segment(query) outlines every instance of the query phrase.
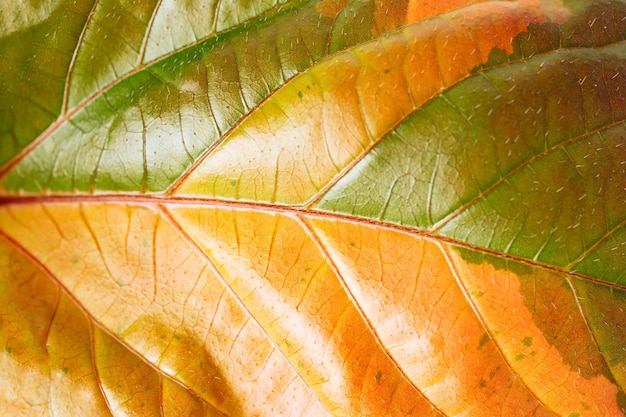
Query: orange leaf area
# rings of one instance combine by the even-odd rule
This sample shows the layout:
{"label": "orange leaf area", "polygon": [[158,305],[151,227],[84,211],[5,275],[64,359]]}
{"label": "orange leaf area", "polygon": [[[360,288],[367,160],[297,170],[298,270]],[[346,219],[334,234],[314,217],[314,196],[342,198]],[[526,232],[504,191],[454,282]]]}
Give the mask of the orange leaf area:
{"label": "orange leaf area", "polygon": [[296,218],[268,213],[222,209],[172,208],[172,214],[183,228],[216,263],[217,267],[252,314],[299,370],[301,374],[335,415],[407,415],[412,412],[424,416],[436,414],[430,405],[401,374],[374,338],[363,319],[348,297],[327,261]]}
{"label": "orange leaf area", "polygon": [[520,274],[495,267],[492,263],[487,262],[479,264],[467,262],[456,252],[448,251],[453,267],[463,286],[467,288],[473,304],[513,369],[545,404],[549,404],[561,415],[587,415],[620,416],[622,412],[617,402],[618,387],[605,376],[611,374],[604,360],[600,355],[583,317],[574,292],[568,280],[559,274],[540,269],[529,268]]}
{"label": "orange leaf area", "polygon": [[[248,312],[224,285],[194,248],[157,211],[143,206],[51,204],[0,209],[0,227],[43,265],[75,299],[97,325],[107,329],[128,348],[142,356],[150,364],[182,385],[215,409],[231,415],[274,415],[284,412],[315,416],[325,415],[326,411]],[[64,337],[74,338],[71,328],[63,328]]]}
{"label": "orange leaf area", "polygon": [[436,95],[467,77],[474,68],[486,61],[495,47],[512,53],[512,39],[531,24],[543,22],[546,18],[538,8],[529,9],[510,2],[490,2],[454,12],[410,26],[401,31],[335,55],[300,74],[271,96],[237,126],[216,149],[212,150],[179,185],[174,194],[299,204],[309,202],[335,178],[356,161],[410,114]]}
{"label": "orange leaf area", "polygon": [[467,0],[410,0],[407,7],[406,19],[407,23],[412,23],[434,16],[441,14],[454,9],[485,1],[494,1],[492,0],[473,0],[475,1]]}
{"label": "orange leaf area", "polygon": [[[0,209],[0,266],[15,278],[3,279],[0,357],[7,371],[1,377],[7,386],[24,388],[0,395],[0,407],[20,400],[24,410],[44,410],[60,401],[94,411],[108,407],[122,412],[146,414],[161,408],[192,415],[335,415],[436,416],[440,415],[619,416],[618,390],[611,373],[581,311],[595,308],[577,304],[585,287],[562,273],[458,247],[435,238],[357,220],[273,208],[183,203],[152,205],[95,202],[87,204],[56,203],[6,206]],[[74,304],[48,277],[72,294]],[[601,315],[612,314],[608,307],[599,310]],[[591,316],[593,327],[603,318]],[[100,391],[97,402],[88,399]]]}
{"label": "orange leaf area", "polygon": [[63,415],[71,415],[73,409],[80,409],[87,415],[99,415],[107,406],[98,395],[99,388],[93,373],[89,340],[89,328],[85,319],[68,298],[60,294],[58,289],[45,273],[2,237],[0,241],[0,308],[0,383],[3,389],[0,393],[0,415],[46,415],[54,410]]}
{"label": "orange leaf area", "polygon": [[475,4],[488,2],[501,1],[512,3],[516,3],[523,8],[542,8],[546,14],[551,20],[559,23],[563,22],[568,14],[563,5],[561,0],[465,0],[409,0],[406,15],[406,23],[412,23],[453,10],[459,8],[466,7]]}
{"label": "orange leaf area", "polygon": [[410,379],[447,415],[471,415],[476,416],[503,415],[552,416],[532,394],[511,370],[468,303],[439,245],[428,240],[404,233],[351,223],[323,220],[311,220],[312,226],[316,229],[322,243],[327,249],[355,302],[369,320],[379,340]]}
{"label": "orange leaf area", "polygon": [[0,279],[0,356],[0,383],[4,389],[0,393],[0,416],[55,415],[104,415],[108,413],[123,412],[127,415],[159,415],[161,408],[163,415],[216,416],[186,389],[166,378],[160,376],[132,352],[101,330],[90,325],[83,312],[76,307],[75,303],[62,293],[46,273],[4,238],[0,236],[0,274],[9,273]]}

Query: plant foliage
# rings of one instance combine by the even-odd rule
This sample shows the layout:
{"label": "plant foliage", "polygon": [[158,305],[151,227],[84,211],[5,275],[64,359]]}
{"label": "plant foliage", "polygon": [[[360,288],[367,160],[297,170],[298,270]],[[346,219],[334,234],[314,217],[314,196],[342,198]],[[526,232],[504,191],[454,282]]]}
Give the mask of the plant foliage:
{"label": "plant foliage", "polygon": [[384,416],[625,416],[626,400],[626,2],[618,0],[431,1],[427,0],[283,0],[279,1],[59,0],[26,3],[4,0],[0,17],[0,329],[0,415]]}

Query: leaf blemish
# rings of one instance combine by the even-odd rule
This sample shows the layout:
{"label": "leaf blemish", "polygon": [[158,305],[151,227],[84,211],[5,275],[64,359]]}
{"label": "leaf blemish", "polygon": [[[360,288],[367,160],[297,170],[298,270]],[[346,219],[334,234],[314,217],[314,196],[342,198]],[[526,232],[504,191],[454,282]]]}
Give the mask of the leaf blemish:
{"label": "leaf blemish", "polygon": [[478,349],[481,350],[488,341],[489,343],[490,338],[488,334],[486,333],[484,333],[479,342],[479,344]]}

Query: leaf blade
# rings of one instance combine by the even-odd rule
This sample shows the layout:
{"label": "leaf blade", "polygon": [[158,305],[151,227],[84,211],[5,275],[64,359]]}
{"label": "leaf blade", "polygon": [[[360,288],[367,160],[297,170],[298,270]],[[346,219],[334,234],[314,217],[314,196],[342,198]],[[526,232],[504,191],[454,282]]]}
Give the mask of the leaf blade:
{"label": "leaf blade", "polygon": [[[15,129],[14,114],[46,91],[25,92],[7,113],[11,94],[20,94],[27,72],[15,47],[7,52],[22,63],[5,69],[9,83],[0,85],[0,358],[10,372],[1,376],[0,408],[9,413],[58,408],[73,414],[77,404],[114,414],[274,415],[624,415],[624,38],[626,37],[626,8],[623,0],[464,2],[292,1],[283,5],[260,1],[240,15],[231,14],[236,3],[210,4],[206,23],[193,1],[122,12],[131,3],[108,1],[80,3],[92,13],[71,18],[80,30],[63,39],[70,74],[60,74],[26,137]],[[25,31],[0,38],[22,40],[60,18],[64,2],[48,22],[32,8],[13,21]],[[112,70],[100,66],[90,75],[89,54],[98,44]],[[31,58],[37,78],[55,48]],[[163,31],[184,8],[190,24]],[[429,78],[407,63],[417,56]],[[57,38],[24,52],[58,45]],[[313,95],[303,80],[320,84]],[[12,408],[21,385],[20,411]],[[88,404],[86,391],[99,397]]]}

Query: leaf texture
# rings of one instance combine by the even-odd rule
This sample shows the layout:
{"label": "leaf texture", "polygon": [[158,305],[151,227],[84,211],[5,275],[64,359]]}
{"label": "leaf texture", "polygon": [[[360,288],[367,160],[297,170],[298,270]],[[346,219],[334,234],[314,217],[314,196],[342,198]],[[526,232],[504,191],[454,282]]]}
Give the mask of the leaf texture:
{"label": "leaf texture", "polygon": [[432,1],[159,1],[145,2],[101,0],[26,5],[12,16],[0,15],[0,53],[8,64],[0,69],[0,245],[0,410],[3,415],[220,416],[626,416],[626,95],[626,2],[604,0]]}

